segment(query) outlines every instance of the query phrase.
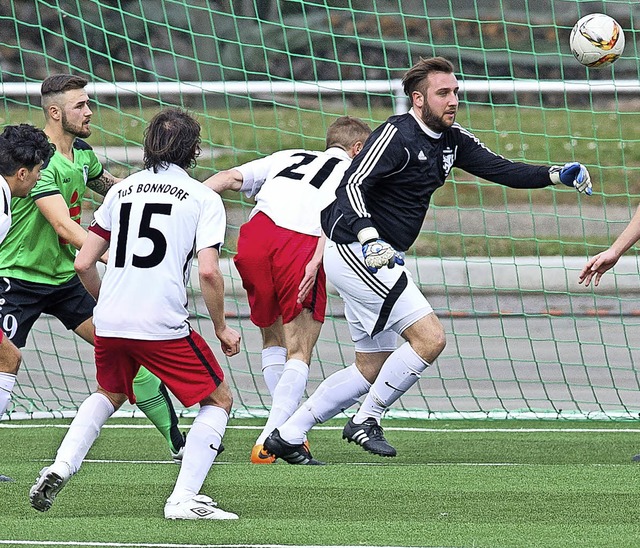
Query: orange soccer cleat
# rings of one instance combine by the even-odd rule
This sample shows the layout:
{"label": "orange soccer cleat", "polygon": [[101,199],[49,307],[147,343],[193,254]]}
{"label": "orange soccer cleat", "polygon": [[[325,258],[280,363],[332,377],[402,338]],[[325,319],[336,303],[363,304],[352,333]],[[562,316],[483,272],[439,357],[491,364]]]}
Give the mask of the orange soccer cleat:
{"label": "orange soccer cleat", "polygon": [[256,444],[253,448],[251,454],[251,463],[256,464],[273,464],[276,460],[275,456],[265,451],[263,444]]}

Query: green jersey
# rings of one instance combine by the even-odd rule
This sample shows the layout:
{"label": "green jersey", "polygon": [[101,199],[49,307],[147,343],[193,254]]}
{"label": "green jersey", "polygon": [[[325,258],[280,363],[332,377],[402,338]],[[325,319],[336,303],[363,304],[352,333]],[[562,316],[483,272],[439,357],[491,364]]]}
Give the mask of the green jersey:
{"label": "green jersey", "polygon": [[61,239],[36,205],[37,199],[56,194],[61,194],[67,204],[71,218],[79,224],[81,219],[81,205],[88,181],[100,177],[103,172],[103,167],[91,147],[79,138],[73,143],[74,161],[72,162],[60,153],[56,151],[46,168],[41,171],[41,177],[27,198],[14,197],[11,202],[12,222],[7,236],[0,246],[0,277],[10,277],[31,282],[58,285],[65,283],[75,275],[74,265],[76,250],[72,245]]}

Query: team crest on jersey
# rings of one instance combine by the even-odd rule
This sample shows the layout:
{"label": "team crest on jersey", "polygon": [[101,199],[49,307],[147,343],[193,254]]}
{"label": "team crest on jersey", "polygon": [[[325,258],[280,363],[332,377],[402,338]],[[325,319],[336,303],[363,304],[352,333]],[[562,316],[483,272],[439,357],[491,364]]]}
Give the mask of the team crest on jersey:
{"label": "team crest on jersey", "polygon": [[453,150],[449,146],[443,150],[443,168],[445,176],[449,176],[448,175],[452,168],[455,161],[456,154],[457,150],[457,145]]}

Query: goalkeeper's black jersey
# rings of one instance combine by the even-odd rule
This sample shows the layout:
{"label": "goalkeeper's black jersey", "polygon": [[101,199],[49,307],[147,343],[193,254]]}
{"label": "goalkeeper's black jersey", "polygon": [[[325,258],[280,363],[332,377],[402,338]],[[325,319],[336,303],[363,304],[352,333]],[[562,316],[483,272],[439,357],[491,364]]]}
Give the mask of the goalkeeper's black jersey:
{"label": "goalkeeper's black jersey", "polygon": [[336,192],[336,200],[322,212],[322,228],[331,240],[342,244],[354,242],[359,231],[371,225],[377,229],[381,237],[399,251],[406,251],[416,239],[422,226],[433,192],[442,185],[454,166],[481,178],[513,188],[541,188],[552,184],[548,174],[549,167],[510,161],[492,152],[471,133],[457,124],[440,134],[423,129],[411,113],[391,117],[371,134],[345,174]]}

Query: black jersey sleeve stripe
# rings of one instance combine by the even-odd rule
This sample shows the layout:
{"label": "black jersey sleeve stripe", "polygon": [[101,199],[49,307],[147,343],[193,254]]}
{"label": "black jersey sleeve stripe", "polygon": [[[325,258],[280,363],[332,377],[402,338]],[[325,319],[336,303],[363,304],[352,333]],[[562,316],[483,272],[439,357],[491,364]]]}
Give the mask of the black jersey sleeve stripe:
{"label": "black jersey sleeve stripe", "polygon": [[358,217],[371,217],[366,209],[363,196],[360,190],[360,186],[364,180],[372,171],[376,166],[397,130],[394,126],[387,123],[381,134],[373,143],[347,183],[346,188],[346,192],[351,206]]}

